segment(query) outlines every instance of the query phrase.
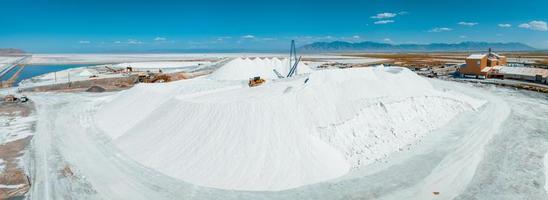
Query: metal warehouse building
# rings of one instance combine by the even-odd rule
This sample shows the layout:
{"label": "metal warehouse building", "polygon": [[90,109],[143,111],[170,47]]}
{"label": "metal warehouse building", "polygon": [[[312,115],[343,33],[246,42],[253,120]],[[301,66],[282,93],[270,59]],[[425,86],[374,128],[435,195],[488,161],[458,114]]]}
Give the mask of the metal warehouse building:
{"label": "metal warehouse building", "polygon": [[535,68],[521,67],[504,67],[500,69],[499,68],[498,73],[503,75],[505,79],[510,79],[525,80],[535,82],[544,83],[548,83],[548,69]]}

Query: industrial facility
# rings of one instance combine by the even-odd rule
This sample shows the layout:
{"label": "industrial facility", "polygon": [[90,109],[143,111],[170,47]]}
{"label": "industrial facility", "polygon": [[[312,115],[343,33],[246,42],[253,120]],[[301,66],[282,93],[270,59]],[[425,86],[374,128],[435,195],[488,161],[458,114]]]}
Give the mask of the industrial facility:
{"label": "industrial facility", "polygon": [[507,58],[491,51],[491,48],[487,54],[473,54],[467,57],[465,65],[458,70],[463,76],[467,77],[471,76],[477,78],[490,78],[490,76],[494,74],[492,72],[497,70],[501,68],[507,64]]}
{"label": "industrial facility", "polygon": [[465,61],[466,63],[459,68],[458,71],[461,77],[470,78],[480,78],[484,79],[488,78],[511,79],[535,82],[548,84],[548,69],[544,69],[531,67],[520,67],[508,66],[507,58],[496,53],[489,49],[488,54],[473,54],[467,57]]}
{"label": "industrial facility", "polygon": [[539,68],[523,67],[504,67],[497,71],[500,74],[506,79],[512,79],[529,81],[548,84],[548,70],[546,69]]}

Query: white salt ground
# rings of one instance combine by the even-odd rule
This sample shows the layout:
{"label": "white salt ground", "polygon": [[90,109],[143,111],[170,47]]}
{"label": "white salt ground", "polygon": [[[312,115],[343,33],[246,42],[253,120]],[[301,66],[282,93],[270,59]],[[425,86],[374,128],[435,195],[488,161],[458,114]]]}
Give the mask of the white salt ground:
{"label": "white salt ground", "polygon": [[5,144],[11,142],[28,137],[34,135],[29,125],[36,121],[36,116],[34,115],[29,116],[25,117],[17,116],[12,116],[0,115],[0,144]]}
{"label": "white salt ground", "polygon": [[9,185],[1,184],[0,185],[0,189],[16,189],[24,186],[24,184]]}
{"label": "white salt ground", "polygon": [[545,181],[546,179],[544,187],[547,192],[548,192],[548,152],[547,152],[544,157],[543,162],[545,170],[544,172],[545,176]]}
{"label": "white salt ground", "polygon": [[22,57],[1,57],[0,55],[0,72],[4,70],[4,68],[8,66],[10,64],[20,59]]}
{"label": "white salt ground", "polygon": [[0,173],[3,173],[5,168],[5,161],[2,159],[0,159]]}

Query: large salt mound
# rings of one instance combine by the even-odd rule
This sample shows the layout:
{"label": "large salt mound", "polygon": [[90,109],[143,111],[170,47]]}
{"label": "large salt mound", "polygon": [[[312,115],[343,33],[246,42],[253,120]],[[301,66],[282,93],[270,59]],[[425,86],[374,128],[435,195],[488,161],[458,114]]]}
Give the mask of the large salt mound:
{"label": "large salt mound", "polygon": [[[258,58],[236,58],[232,60],[220,68],[210,75],[210,78],[218,80],[247,80],[253,77],[259,76],[266,79],[277,79],[277,76],[273,70],[277,70],[281,75],[286,76],[289,71],[289,59],[269,58]],[[312,70],[307,66],[301,62],[297,65],[297,73],[310,73]]]}
{"label": "large salt mound", "polygon": [[197,185],[226,189],[245,190],[282,190],[319,182],[342,176],[351,169],[374,161],[415,142],[430,131],[443,125],[459,113],[479,107],[482,103],[471,98],[451,93],[437,91],[425,80],[405,68],[363,68],[361,69],[325,70],[312,72],[304,84],[305,77],[283,80],[253,88],[206,78],[193,79],[164,84],[143,84],[121,93],[105,104],[95,117],[96,125],[111,137],[116,145],[129,156],[141,163],[166,174]]}

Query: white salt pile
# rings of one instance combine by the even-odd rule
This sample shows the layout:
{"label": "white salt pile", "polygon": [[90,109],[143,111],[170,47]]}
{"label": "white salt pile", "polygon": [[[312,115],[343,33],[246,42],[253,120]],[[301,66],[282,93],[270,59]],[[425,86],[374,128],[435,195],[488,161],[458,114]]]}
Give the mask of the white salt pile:
{"label": "white salt pile", "polygon": [[[275,74],[274,69],[279,72],[282,76],[286,76],[289,72],[289,59],[269,58],[256,58],[237,58],[229,62],[221,68],[211,74],[210,78],[218,80],[248,80],[249,78],[259,76],[265,79],[276,79],[279,77]],[[307,66],[301,62],[297,66],[298,73],[302,74],[306,73],[310,73],[312,70]]]}
{"label": "white salt pile", "polygon": [[424,79],[404,68],[369,68],[313,71],[307,76],[273,82],[252,88],[236,83],[223,82],[217,80],[239,80],[256,75],[273,78],[272,68],[280,67],[283,71],[283,60],[273,59],[250,60],[236,59],[233,64],[229,63],[207,78],[190,79],[166,84],[141,84],[110,99],[95,116],[96,125],[113,139],[116,145],[129,156],[141,163],[173,177],[201,186],[239,190],[283,190],[328,180],[344,175],[351,169],[370,163],[415,142],[430,131],[443,125],[459,113],[479,107],[483,102],[456,94],[437,91]]}
{"label": "white salt pile", "polygon": [[145,70],[146,69],[162,69],[179,68],[183,68],[192,66],[203,65],[211,64],[211,62],[207,61],[163,61],[161,62],[137,62],[123,63],[112,65],[112,67],[118,68],[122,68],[131,67],[135,69]]}

